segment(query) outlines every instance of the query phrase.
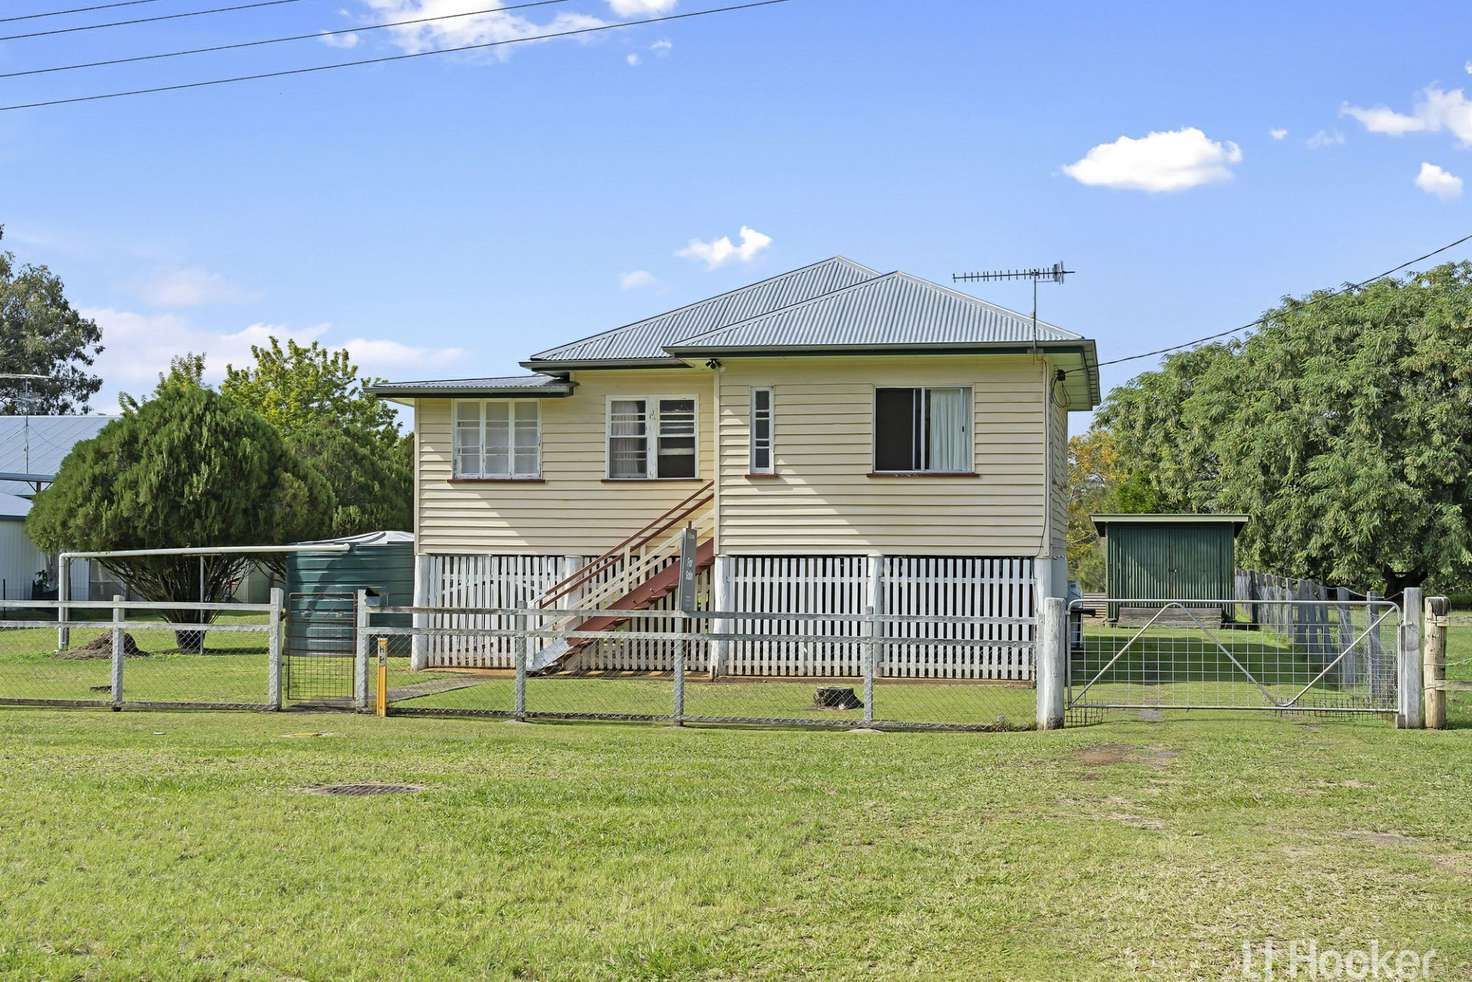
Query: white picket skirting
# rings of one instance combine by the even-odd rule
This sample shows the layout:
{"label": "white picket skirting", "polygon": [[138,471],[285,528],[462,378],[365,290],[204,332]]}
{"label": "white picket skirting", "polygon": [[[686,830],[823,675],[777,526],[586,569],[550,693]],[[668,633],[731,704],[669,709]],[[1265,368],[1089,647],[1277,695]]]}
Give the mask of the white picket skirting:
{"label": "white picket skirting", "polygon": [[[901,637],[1032,642],[1032,625],[984,623],[979,619],[1036,617],[1033,560],[1025,558],[888,556],[879,559],[880,597],[870,597],[870,556],[731,556],[731,609],[742,612],[861,614],[869,603],[887,614],[975,617],[977,623],[907,623],[886,625],[887,632]],[[764,621],[733,622],[732,632],[793,635],[793,641],[732,641],[723,672],[736,676],[860,676],[863,668],[857,621]],[[481,555],[432,555],[427,557],[429,607],[513,607],[534,605],[536,598],[588,557]],[[896,644],[885,646],[877,672],[881,677],[1032,680],[1033,658],[1030,648]],[[638,640],[625,642],[597,642],[578,654],[570,667],[582,670],[669,671],[677,642]],[[429,664],[441,667],[514,667],[513,638],[433,637],[429,639]],[[487,615],[434,614],[431,627],[515,629],[511,619]],[[635,618],[627,622],[630,631],[673,631],[669,619]],[[687,668],[699,671],[708,665],[709,651],[690,651]],[[708,572],[696,584],[705,607],[710,607],[711,586]],[[674,610],[673,594],[657,603],[653,609]],[[578,608],[581,591],[564,599],[562,606]],[[551,625],[552,618],[534,618],[533,629]],[[619,574],[609,569],[589,589]]]}
{"label": "white picket skirting", "polygon": [[[564,575],[562,556],[476,555],[429,555],[427,606],[434,607],[525,608],[534,606],[537,598]],[[428,639],[429,664],[434,667],[514,668],[515,639],[508,637],[458,636],[433,636]],[[434,628],[514,630],[517,626],[512,616],[435,614],[429,626]],[[538,629],[545,625],[536,622],[528,626]]]}

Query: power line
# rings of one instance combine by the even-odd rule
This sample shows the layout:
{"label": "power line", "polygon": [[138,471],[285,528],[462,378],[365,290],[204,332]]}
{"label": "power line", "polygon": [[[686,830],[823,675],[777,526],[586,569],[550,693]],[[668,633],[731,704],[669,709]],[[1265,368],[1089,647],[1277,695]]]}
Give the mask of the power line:
{"label": "power line", "polygon": [[[491,48],[529,42],[590,34],[609,30],[682,20],[714,14],[733,12],[791,2],[791,0],[754,0],[746,3],[624,22],[587,27],[509,39],[341,62],[315,66],[130,90],[73,97],[23,104],[0,106],[1,112],[110,99],[307,74],[343,68],[400,61],[436,55]],[[273,0],[273,2],[290,2],[290,0]]]}
{"label": "power line", "polygon": [[5,23],[100,10],[159,2],[159,0],[118,0],[118,2],[107,3],[83,7],[13,16],[0,18],[0,23]]}
{"label": "power line", "polygon": [[[1301,303],[1299,307],[1307,307],[1353,291],[1401,271],[1410,266],[1472,240],[1472,233],[1424,254],[1401,263],[1390,269],[1365,279],[1313,297]],[[1263,325],[1270,315],[1265,315],[1249,323],[1190,341],[1142,353],[1100,362],[1098,368],[1151,357],[1197,346]],[[1076,373],[1085,369],[1072,369],[1069,373]]]}
{"label": "power line", "polygon": [[500,13],[532,7],[570,2],[568,0],[535,0],[515,5],[428,17],[258,40],[230,43],[198,48],[126,57],[60,66],[4,73],[0,73],[0,78],[11,78],[160,59],[326,37],[459,18]]}
{"label": "power line", "polygon": [[256,2],[193,11],[189,11],[143,18],[70,27],[30,33],[6,36],[0,36],[0,41],[8,41],[124,26],[193,17],[226,12],[272,6],[301,2],[301,0],[256,0]]}

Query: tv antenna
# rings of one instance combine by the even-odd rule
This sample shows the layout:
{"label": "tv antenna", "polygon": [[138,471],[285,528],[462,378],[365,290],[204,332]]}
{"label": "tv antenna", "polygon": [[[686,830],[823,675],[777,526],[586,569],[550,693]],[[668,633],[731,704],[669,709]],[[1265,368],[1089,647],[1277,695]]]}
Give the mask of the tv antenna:
{"label": "tv antenna", "polygon": [[1019,269],[961,273],[952,274],[953,283],[970,282],[985,282],[1009,280],[1032,280],[1032,318],[1033,344],[1035,349],[1038,339],[1037,318],[1038,296],[1037,287],[1040,282],[1064,283],[1066,276],[1074,274],[1075,270],[1066,269],[1064,262],[1057,262],[1051,266]]}

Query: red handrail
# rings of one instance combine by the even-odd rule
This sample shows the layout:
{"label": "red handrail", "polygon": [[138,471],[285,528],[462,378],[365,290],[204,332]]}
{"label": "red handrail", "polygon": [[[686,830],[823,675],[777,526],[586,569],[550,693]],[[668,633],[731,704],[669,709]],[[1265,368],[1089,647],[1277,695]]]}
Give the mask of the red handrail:
{"label": "red handrail", "polygon": [[552,585],[538,600],[538,607],[548,607],[615,563],[629,549],[637,549],[666,532],[697,511],[713,498],[713,481],[706,484],[603,554],[582,567],[573,574]]}

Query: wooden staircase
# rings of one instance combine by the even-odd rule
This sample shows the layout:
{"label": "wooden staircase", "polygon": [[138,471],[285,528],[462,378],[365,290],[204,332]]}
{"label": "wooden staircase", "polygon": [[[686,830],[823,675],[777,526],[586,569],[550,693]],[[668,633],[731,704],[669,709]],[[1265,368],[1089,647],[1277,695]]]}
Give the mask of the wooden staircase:
{"label": "wooden staircase", "polygon": [[[602,555],[549,588],[537,602],[559,634],[528,659],[527,671],[538,673],[566,666],[577,654],[597,642],[596,638],[573,638],[566,636],[573,631],[606,631],[624,623],[678,589],[680,549],[686,526],[695,528],[697,536],[696,566],[702,572],[714,563],[713,512],[713,481],[707,484]],[[557,617],[557,606],[611,611],[589,617],[574,614]]]}

